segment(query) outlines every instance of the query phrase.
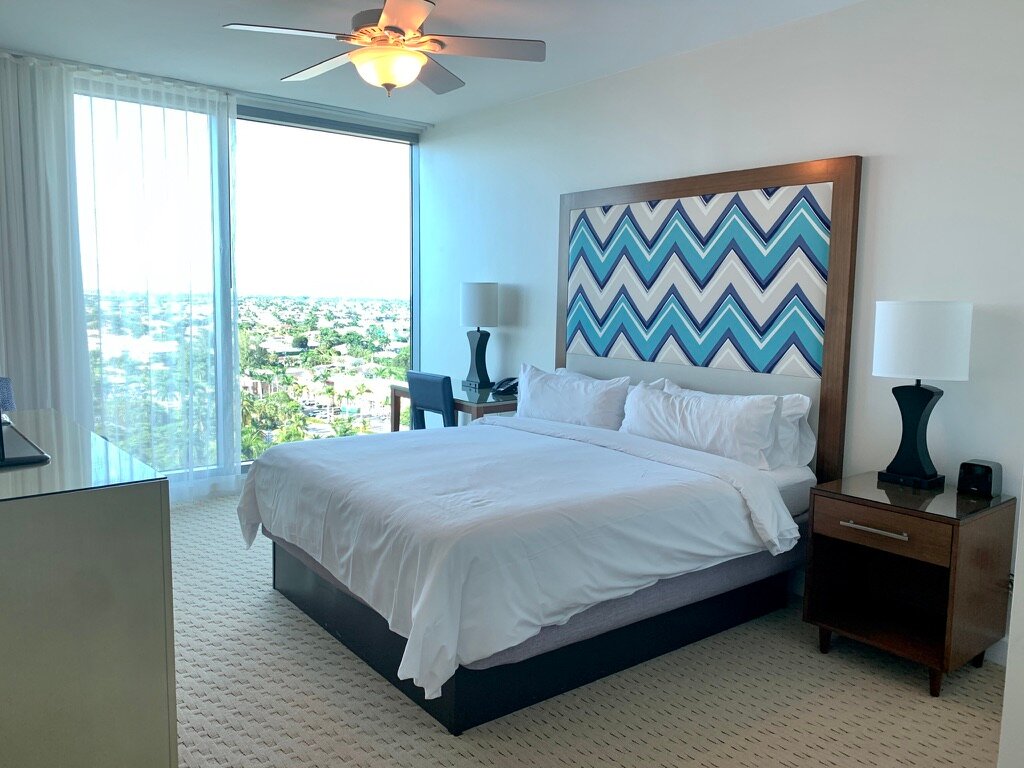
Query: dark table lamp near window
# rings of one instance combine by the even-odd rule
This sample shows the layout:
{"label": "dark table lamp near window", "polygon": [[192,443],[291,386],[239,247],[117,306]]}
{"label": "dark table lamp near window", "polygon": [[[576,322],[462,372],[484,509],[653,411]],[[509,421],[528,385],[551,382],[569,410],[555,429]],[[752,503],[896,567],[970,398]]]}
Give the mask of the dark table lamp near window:
{"label": "dark table lamp near window", "polygon": [[876,303],[873,376],[914,379],[916,384],[896,386],[892,390],[902,415],[902,437],[897,453],[886,469],[878,473],[878,481],[922,489],[942,488],[945,475],[938,474],[929,454],[927,444],[927,427],[930,414],[943,393],[938,387],[920,384],[922,379],[954,381],[968,380],[973,305],[965,302],[897,301],[880,301]]}
{"label": "dark table lamp near window", "polygon": [[498,283],[484,282],[480,283],[461,283],[461,321],[463,326],[476,328],[467,332],[471,355],[469,372],[466,379],[462,383],[463,388],[469,390],[490,389],[493,385],[486,370],[486,349],[490,334],[480,327],[496,327],[500,321],[500,288]]}

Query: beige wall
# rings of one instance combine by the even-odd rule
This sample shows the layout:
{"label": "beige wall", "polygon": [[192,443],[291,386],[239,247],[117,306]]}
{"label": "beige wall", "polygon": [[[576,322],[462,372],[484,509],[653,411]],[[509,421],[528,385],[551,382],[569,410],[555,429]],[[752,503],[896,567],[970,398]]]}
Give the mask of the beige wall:
{"label": "beige wall", "polygon": [[[1002,461],[1009,491],[1020,488],[1024,448],[1024,250],[1018,224],[1024,217],[1024,46],[1024,3],[1014,0],[869,0],[856,6],[562,91],[436,126],[425,135],[421,146],[422,210],[422,368],[462,375],[469,358],[458,316],[460,280],[494,280],[513,287],[509,326],[494,330],[489,358],[491,378],[515,374],[521,361],[553,365],[559,194],[570,191],[848,154],[865,156],[846,462],[848,472],[877,469],[890,459],[898,442],[899,416],[889,389],[898,382],[870,376],[875,299],[961,299],[976,303],[971,381],[939,384],[947,393],[932,416],[929,443],[938,469],[954,476],[961,460],[978,457]],[[1024,668],[1011,665],[1012,679],[1024,678]]]}

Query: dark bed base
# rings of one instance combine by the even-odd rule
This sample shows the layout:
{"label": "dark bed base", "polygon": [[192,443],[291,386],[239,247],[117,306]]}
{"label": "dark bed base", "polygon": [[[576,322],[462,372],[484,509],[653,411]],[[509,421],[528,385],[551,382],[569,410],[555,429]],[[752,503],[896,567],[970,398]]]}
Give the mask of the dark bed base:
{"label": "dark bed base", "polygon": [[441,698],[427,700],[411,680],[398,680],[397,673],[406,640],[388,629],[386,620],[369,607],[338,590],[274,542],[274,587],[445,727],[453,735],[707,637],[785,606],[789,573],[785,572],[743,587],[513,664],[475,670],[460,667],[452,678],[444,684]]}

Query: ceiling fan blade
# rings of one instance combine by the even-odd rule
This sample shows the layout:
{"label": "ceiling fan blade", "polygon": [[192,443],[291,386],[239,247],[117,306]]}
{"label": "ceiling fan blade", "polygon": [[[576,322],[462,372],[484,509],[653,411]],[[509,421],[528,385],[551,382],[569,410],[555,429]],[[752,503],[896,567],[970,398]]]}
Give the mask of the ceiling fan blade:
{"label": "ceiling fan blade", "polygon": [[344,42],[350,42],[356,39],[353,35],[346,33],[340,33],[270,26],[238,23],[224,24],[225,29],[262,32],[299,36],[332,39]]}
{"label": "ceiling fan blade", "polygon": [[380,18],[379,24],[380,28],[396,27],[407,33],[418,31],[421,27],[424,21],[434,8],[434,0],[386,0]]}
{"label": "ceiling fan blade", "polygon": [[536,40],[439,35],[429,34],[424,37],[442,42],[445,49],[434,53],[454,55],[541,62],[546,58],[546,45],[544,41]]}
{"label": "ceiling fan blade", "polygon": [[438,95],[452,91],[465,85],[464,81],[433,59],[428,56],[428,60],[421,70],[417,80]]}
{"label": "ceiling fan blade", "polygon": [[287,82],[304,81],[323,74],[350,62],[349,56],[353,52],[349,51],[340,55],[332,57],[317,64],[282,78],[282,82]]}

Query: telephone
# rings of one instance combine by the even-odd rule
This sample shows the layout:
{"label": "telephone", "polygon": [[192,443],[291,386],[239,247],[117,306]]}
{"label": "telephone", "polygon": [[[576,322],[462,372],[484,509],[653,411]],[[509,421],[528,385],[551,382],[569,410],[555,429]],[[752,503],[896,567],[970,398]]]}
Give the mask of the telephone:
{"label": "telephone", "polygon": [[492,394],[500,396],[509,396],[518,394],[518,379],[515,377],[510,377],[499,380],[492,388]]}

